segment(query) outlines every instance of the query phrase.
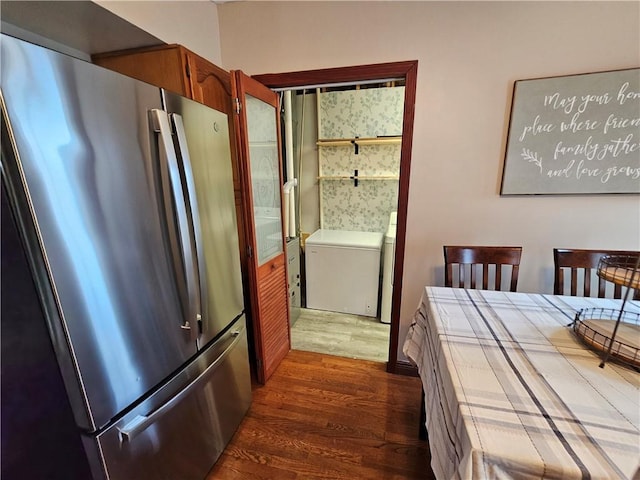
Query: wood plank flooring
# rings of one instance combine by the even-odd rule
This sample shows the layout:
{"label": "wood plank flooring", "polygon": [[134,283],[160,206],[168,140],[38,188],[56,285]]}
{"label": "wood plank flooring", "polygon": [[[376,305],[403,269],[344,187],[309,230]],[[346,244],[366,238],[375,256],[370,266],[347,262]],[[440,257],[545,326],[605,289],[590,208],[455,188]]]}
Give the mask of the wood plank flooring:
{"label": "wood plank flooring", "polygon": [[235,435],[210,473],[206,480],[319,479],[394,479],[432,479],[428,443],[418,439],[420,384],[419,378],[388,374],[383,363],[343,358],[308,352],[291,350],[266,385],[254,387],[252,406]]}
{"label": "wood plank flooring", "polygon": [[291,340],[293,349],[327,354],[351,358],[363,359],[387,363],[389,350],[390,324],[380,323],[379,318],[302,308],[299,317],[291,329]]}

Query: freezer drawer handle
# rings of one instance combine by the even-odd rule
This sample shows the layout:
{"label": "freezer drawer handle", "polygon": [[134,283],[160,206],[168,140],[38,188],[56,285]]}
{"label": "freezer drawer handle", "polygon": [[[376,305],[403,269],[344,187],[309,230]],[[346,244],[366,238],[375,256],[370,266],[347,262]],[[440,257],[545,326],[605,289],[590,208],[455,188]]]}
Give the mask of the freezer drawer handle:
{"label": "freezer drawer handle", "polygon": [[242,329],[237,329],[229,333],[233,337],[235,337],[231,343],[215,361],[208,367],[192,382],[180,392],[154,411],[146,415],[138,415],[123,427],[118,429],[121,442],[131,442],[137,436],[177,405],[194,389],[218,367],[233,349],[241,338]]}

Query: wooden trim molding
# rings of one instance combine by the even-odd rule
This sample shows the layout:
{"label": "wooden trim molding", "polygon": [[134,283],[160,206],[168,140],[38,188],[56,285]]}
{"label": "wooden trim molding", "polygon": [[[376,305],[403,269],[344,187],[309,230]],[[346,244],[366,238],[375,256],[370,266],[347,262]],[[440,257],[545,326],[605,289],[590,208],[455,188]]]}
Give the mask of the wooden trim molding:
{"label": "wooden trim molding", "polygon": [[293,72],[255,75],[252,77],[272,89],[278,89],[335,83],[350,82],[360,82],[393,78],[406,78],[408,71],[417,70],[418,60],[364,65]]}
{"label": "wooden trim molding", "polygon": [[293,72],[255,75],[254,79],[273,89],[285,89],[346,82],[360,82],[393,78],[405,80],[405,90],[398,199],[398,209],[394,281],[394,287],[392,300],[390,342],[387,371],[391,373],[411,374],[412,368],[407,362],[398,362],[400,311],[405,246],[406,226],[409,185],[417,80],[418,60],[396,62]]}
{"label": "wooden trim molding", "polygon": [[419,373],[417,367],[408,362],[402,361],[397,361],[395,371],[390,373],[394,373],[400,375],[416,377],[419,377]]}

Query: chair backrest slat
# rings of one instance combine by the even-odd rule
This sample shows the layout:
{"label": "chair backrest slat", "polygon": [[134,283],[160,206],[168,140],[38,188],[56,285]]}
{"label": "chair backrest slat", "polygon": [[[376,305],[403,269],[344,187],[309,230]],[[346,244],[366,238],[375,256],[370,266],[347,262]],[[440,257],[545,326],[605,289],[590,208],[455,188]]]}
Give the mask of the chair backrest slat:
{"label": "chair backrest slat", "polygon": [[[596,275],[599,261],[604,255],[636,256],[640,254],[639,251],[607,250],[569,249],[553,248],[554,260],[554,294],[592,297],[592,277]],[[597,287],[597,297],[604,298],[607,294],[607,281],[598,276]],[[622,298],[623,290],[622,286],[615,284],[612,289],[612,298]],[[570,282],[569,289],[565,284],[565,271],[570,271]],[[636,290],[633,295],[636,300],[640,297],[640,291]]]}
{"label": "chair backrest slat", "polygon": [[[445,286],[452,287],[476,289],[481,284],[483,289],[502,290],[503,274],[507,275],[507,270],[509,276],[507,280],[509,291],[516,291],[522,247],[490,246],[444,246],[445,272]],[[457,271],[457,280],[452,274]],[[480,268],[482,278],[478,279]],[[453,265],[457,265],[454,271]],[[469,282],[465,282],[468,277]]]}

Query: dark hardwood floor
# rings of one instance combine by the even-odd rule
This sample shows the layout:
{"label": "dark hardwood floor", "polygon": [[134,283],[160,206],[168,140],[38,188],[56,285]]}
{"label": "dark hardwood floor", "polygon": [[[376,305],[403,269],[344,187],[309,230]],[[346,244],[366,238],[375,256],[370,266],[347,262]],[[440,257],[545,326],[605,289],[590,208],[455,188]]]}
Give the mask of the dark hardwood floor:
{"label": "dark hardwood floor", "polygon": [[388,374],[383,363],[344,358],[294,350],[290,352],[266,385],[254,387],[252,406],[230,443],[206,479],[277,479],[332,479],[434,479],[430,464],[428,443],[418,439],[419,407],[421,391],[419,378]]}

